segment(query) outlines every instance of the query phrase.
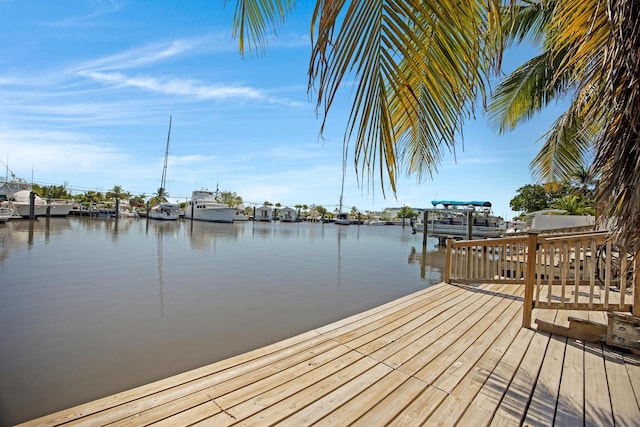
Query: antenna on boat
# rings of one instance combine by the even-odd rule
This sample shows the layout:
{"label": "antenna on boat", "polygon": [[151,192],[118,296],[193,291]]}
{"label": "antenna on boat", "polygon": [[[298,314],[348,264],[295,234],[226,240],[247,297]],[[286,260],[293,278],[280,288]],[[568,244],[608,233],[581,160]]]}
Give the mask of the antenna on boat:
{"label": "antenna on boat", "polygon": [[346,172],[346,168],[347,152],[348,146],[346,142],[344,142],[343,145],[343,153],[342,170],[342,177],[341,192],[339,202],[339,209],[338,214],[342,213],[343,200],[344,184]]}

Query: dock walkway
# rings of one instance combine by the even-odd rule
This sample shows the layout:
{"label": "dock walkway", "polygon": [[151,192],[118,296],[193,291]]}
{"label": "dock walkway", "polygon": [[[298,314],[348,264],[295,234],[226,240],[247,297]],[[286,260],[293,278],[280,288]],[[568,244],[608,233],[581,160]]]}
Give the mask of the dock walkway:
{"label": "dock walkway", "polygon": [[[214,425],[363,425],[434,425],[637,426],[640,421],[640,357],[614,350],[601,343],[587,343],[521,326],[523,285],[458,286],[441,283],[382,306],[260,349],[127,391],[46,416],[23,424],[40,426],[73,425]],[[562,325],[570,315],[606,323],[605,313],[536,310],[533,317]]]}

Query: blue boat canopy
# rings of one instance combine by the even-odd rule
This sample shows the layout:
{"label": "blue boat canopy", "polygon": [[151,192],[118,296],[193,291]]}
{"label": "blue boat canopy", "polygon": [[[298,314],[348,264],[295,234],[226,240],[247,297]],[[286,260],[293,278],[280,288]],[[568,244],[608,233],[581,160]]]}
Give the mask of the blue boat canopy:
{"label": "blue boat canopy", "polygon": [[467,206],[486,207],[490,208],[492,206],[491,202],[485,201],[445,201],[435,200],[431,202],[434,207],[441,203],[444,207],[455,206]]}

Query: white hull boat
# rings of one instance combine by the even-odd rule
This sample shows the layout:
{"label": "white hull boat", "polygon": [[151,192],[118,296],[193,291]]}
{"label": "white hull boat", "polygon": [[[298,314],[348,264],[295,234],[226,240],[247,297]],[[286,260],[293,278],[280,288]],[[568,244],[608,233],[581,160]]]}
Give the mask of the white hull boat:
{"label": "white hull boat", "polygon": [[197,190],[192,192],[192,198],[187,204],[185,211],[185,219],[190,219],[203,221],[227,223],[233,223],[237,209],[225,204],[218,202],[215,192],[204,190]]}
{"label": "white hull boat", "polygon": [[344,212],[339,212],[341,213],[338,213],[334,223],[338,225],[349,225],[351,224],[351,220],[349,219],[348,214]]}
{"label": "white hull boat", "polygon": [[0,207],[0,223],[5,223],[13,216],[13,212],[10,208],[6,207]]}
{"label": "white hull boat", "polygon": [[180,218],[181,212],[180,208],[177,204],[169,203],[161,203],[151,208],[147,216],[151,219],[164,220],[176,220]]}

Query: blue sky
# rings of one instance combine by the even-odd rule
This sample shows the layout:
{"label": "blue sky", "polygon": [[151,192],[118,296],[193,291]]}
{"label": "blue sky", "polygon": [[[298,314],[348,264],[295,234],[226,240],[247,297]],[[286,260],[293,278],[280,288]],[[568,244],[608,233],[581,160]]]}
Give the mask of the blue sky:
{"label": "blue sky", "polygon": [[[262,55],[241,57],[232,35],[233,0],[225,8],[222,1],[84,0],[0,0],[0,158],[17,176],[43,185],[66,185],[74,191],[106,191],[118,184],[131,193],[153,195],[160,185],[170,115],[173,119],[166,185],[171,200],[185,201],[195,189],[206,188],[237,192],[247,203],[316,204],[332,210],[339,204],[342,172],[342,134],[350,107],[347,90],[342,101],[331,112],[323,140],[319,138],[320,118],[316,115],[314,99],[307,91],[307,73],[310,51],[309,28],[312,2],[303,2],[271,40]],[[492,201],[495,213],[511,219],[509,203],[519,187],[531,182],[529,163],[541,146],[536,142],[554,119],[550,111],[505,136],[498,136],[486,122],[480,110],[477,119],[467,123],[455,153],[446,156],[433,179],[419,183],[414,176],[400,178],[396,198],[388,190],[385,198],[378,184],[358,183],[352,161],[348,162],[343,205],[367,211],[399,206],[428,207],[432,199]],[[506,67],[512,67],[531,54],[531,49],[519,48],[506,54]]]}

